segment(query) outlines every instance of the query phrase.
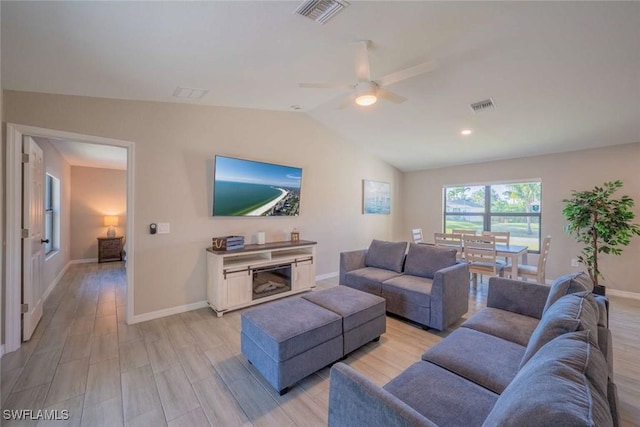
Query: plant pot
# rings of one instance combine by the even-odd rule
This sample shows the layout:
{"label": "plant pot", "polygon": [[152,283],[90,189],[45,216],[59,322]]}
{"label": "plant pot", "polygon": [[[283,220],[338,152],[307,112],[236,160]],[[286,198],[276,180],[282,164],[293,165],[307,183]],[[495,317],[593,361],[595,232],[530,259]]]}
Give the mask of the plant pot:
{"label": "plant pot", "polygon": [[593,290],[593,294],[605,296],[606,294],[606,287],[603,285],[595,285]]}

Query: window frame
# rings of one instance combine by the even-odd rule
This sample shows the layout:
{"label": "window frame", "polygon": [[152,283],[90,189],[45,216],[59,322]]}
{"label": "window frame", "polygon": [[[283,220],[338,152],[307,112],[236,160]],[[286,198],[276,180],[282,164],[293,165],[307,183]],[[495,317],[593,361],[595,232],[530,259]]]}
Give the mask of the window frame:
{"label": "window frame", "polygon": [[[51,173],[47,172],[45,174],[44,209],[44,239],[50,242],[45,244],[45,256],[48,258],[54,255],[59,251],[60,231],[60,180]],[[49,232],[47,232],[49,226]]]}
{"label": "window frame", "polygon": [[[485,184],[466,184],[443,186],[443,232],[446,232],[447,226],[447,216],[462,215],[469,217],[477,217],[482,218],[483,231],[491,231],[492,217],[527,217],[538,218],[539,225],[538,238],[538,248],[540,248],[542,243],[542,180],[533,180],[514,181]],[[492,212],[491,207],[491,187],[498,185],[523,184],[526,183],[538,183],[540,186],[540,208],[539,212]],[[461,187],[484,187],[484,210],[482,213],[476,212],[459,212],[447,211],[447,190]],[[528,253],[539,254],[540,250],[535,250],[529,249]]]}

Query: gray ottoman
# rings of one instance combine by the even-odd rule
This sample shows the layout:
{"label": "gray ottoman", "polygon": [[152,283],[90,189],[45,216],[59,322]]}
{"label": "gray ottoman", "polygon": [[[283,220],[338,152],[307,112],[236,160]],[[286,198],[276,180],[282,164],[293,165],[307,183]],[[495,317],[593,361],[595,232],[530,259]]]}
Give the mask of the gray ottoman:
{"label": "gray ottoman", "polygon": [[339,315],[301,298],[294,298],[269,303],[245,311],[241,316],[241,349],[246,358],[281,395],[287,392],[290,386],[309,375],[341,358],[343,354],[342,319]]}
{"label": "gray ottoman", "polygon": [[342,317],[343,339],[343,355],[346,355],[372,340],[378,340],[381,334],[385,333],[386,327],[385,299],[380,297],[345,286],[338,286],[332,288],[311,292],[300,297],[334,312]]}

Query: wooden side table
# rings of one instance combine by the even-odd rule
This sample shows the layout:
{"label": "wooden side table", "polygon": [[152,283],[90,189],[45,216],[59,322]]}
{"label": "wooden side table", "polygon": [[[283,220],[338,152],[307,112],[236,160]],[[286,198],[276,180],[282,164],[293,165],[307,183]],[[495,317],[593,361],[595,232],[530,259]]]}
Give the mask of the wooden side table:
{"label": "wooden side table", "polygon": [[98,237],[98,262],[100,263],[110,261],[123,261],[122,252],[123,240],[124,236],[118,236],[116,237]]}

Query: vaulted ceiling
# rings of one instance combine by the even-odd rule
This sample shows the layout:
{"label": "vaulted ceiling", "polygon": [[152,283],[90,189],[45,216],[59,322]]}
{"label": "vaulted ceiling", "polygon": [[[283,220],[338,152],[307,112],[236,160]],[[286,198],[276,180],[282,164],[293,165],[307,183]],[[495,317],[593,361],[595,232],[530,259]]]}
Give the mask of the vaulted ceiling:
{"label": "vaulted ceiling", "polygon": [[[292,13],[298,2],[245,1],[181,2],[90,2],[2,2],[2,85],[4,89],[113,98],[148,100],[288,111],[307,114],[354,143],[359,144],[400,169],[406,171],[573,150],[640,141],[640,2],[415,2],[355,1],[324,25]],[[390,89],[408,99],[402,105],[381,100],[371,107],[336,108],[347,93],[341,89],[300,89],[300,82],[355,82],[354,43],[358,40],[371,40],[370,61],[373,78],[430,60],[437,60],[440,65],[436,70],[392,85]],[[171,96],[178,86],[209,90],[201,99],[178,98]],[[473,113],[470,103],[492,98],[496,108]],[[469,137],[459,134],[465,128],[473,130]]]}

